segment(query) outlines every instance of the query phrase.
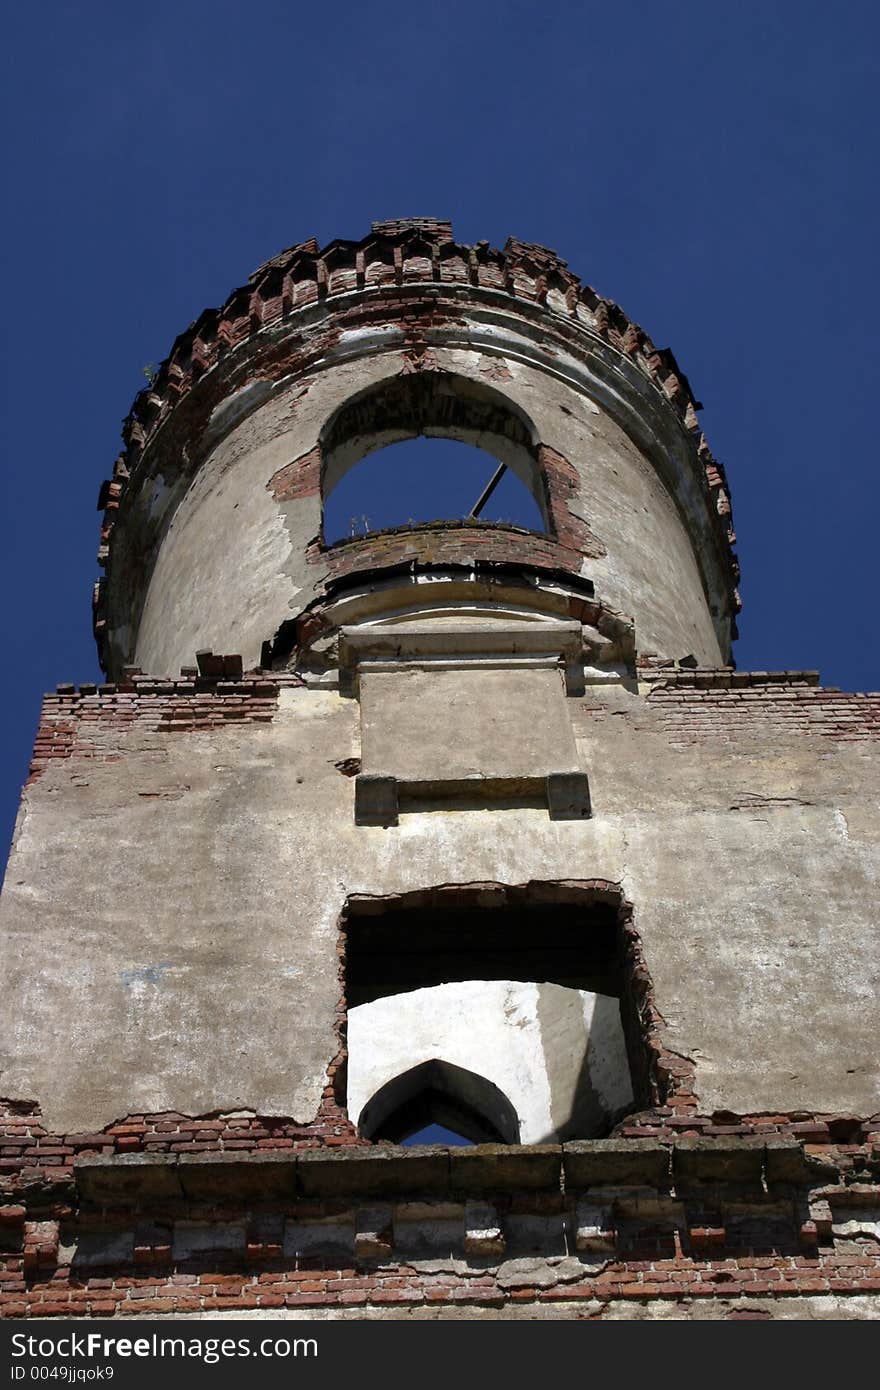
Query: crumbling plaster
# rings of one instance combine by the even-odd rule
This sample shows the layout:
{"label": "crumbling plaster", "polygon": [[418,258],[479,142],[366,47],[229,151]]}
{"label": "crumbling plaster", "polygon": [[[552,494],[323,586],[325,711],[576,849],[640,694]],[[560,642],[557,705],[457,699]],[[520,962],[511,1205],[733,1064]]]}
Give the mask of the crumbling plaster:
{"label": "crumbling plaster", "polygon": [[615,686],[567,702],[593,787],[594,819],[556,823],[538,808],[406,812],[395,829],[354,825],[353,784],[334,764],[359,754],[358,705],[330,690],[285,689],[270,724],[205,732],[116,735],[121,762],[75,756],[52,763],[27,790],[0,907],[3,938],[0,1094],[39,1099],[50,1131],[95,1129],[127,1113],[176,1110],[189,1114],[241,1107],[309,1120],[317,1109],[327,1066],[335,1055],[334,1010],[339,998],[336,946],[340,911],[349,893],[385,894],[448,882],[602,878],[621,884],[635,911],[669,1048],[695,1059],[698,1101],[705,1110],[874,1112],[878,1108],[875,1005],[878,964],[872,917],[877,896],[878,822],[858,789],[878,785],[875,751],[819,738],[747,735],[732,743],[672,748],[651,705]]}
{"label": "crumbling plaster", "polygon": [[[136,663],[154,674],[175,674],[201,648],[240,650],[246,666],[258,662],[262,643],[311,600],[329,572],[316,548],[322,522],[319,492],[276,503],[269,488],[275,474],[316,447],[322,427],[342,400],[405,369],[405,353],[391,351],[339,362],[302,380],[284,384],[213,446],[182,499],[178,489],[169,491],[156,533],[157,551],[133,651]],[[530,363],[509,359],[504,392],[533,420],[543,443],[569,459],[580,477],[580,492],[566,500],[575,513],[586,520],[607,554],[584,560],[580,571],[595,582],[597,594],[612,607],[635,616],[640,649],[677,657],[693,652],[703,664],[716,664],[723,658],[693,546],[678,506],[649,461],[616,421],[587,394],[587,386],[560,379]],[[487,358],[474,350],[436,349],[435,367],[477,380]],[[133,496],[116,529],[117,564],[124,565],[126,539],[142,520]],[[669,430],[680,429],[670,416]],[[117,649],[126,635],[117,632]]]}
{"label": "crumbling plaster", "polygon": [[[880,1300],[873,1294],[843,1296],[826,1294],[782,1299],[733,1297],[667,1299],[559,1300],[549,1304],[524,1300],[498,1307],[469,1306],[466,1313],[467,1320],[695,1320],[737,1320],[741,1319],[814,1321],[835,1320],[880,1320]],[[367,1303],[362,1307],[286,1309],[271,1309],[272,1320],[390,1320],[409,1321],[462,1319],[462,1307],[434,1305],[390,1309]],[[229,1316],[225,1311],[177,1314],[178,1317],[210,1320]],[[236,1311],[236,1320],[258,1320],[271,1315],[260,1310]]]}

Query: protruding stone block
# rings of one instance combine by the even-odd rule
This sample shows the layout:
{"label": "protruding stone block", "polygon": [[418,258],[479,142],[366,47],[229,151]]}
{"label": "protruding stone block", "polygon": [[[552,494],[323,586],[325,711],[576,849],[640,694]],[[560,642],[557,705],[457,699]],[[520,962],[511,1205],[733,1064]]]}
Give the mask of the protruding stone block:
{"label": "protruding stone block", "polygon": [[357,1209],[355,1220],[354,1243],[354,1255],[360,1259],[380,1259],[390,1257],[393,1247],[393,1213],[390,1205],[372,1206]]}
{"label": "protruding stone block", "polygon": [[563,772],[549,774],[546,780],[548,808],[553,819],[570,819],[589,818],[592,813],[590,791],[588,778],[586,772]]}
{"label": "protruding stone block", "polygon": [[354,1148],[330,1150],[311,1150],[300,1153],[297,1160],[297,1184],[302,1196],[335,1197],[417,1194],[446,1195],[449,1185],[449,1153],[444,1147],[414,1146],[410,1148]]}
{"label": "protruding stone block", "polygon": [[336,1215],[320,1217],[305,1214],[284,1222],[283,1252],[286,1257],[295,1259],[301,1255],[324,1254],[340,1254],[350,1258],[353,1253],[355,1228],[353,1211],[342,1211]]}
{"label": "protruding stone block", "polygon": [[804,1185],[810,1182],[835,1181],[839,1175],[835,1165],[806,1154],[801,1141],[781,1139],[767,1141],[764,1147],[764,1161],[766,1182],[771,1185],[778,1184]]}
{"label": "protruding stone block", "polygon": [[74,1159],[74,1181],[80,1197],[84,1204],[109,1205],[134,1203],[147,1199],[176,1199],[183,1195],[179,1177],[177,1155],[137,1153],[102,1156],[81,1156]]}
{"label": "protruding stone block", "polygon": [[360,825],[373,825],[390,826],[398,824],[398,789],[397,780],[393,777],[362,773],[357,776],[355,783],[355,822]]}
{"label": "protruding stone block", "polygon": [[196,1200],[248,1200],[292,1196],[295,1191],[295,1177],[296,1159],[292,1153],[257,1153],[234,1155],[228,1153],[182,1154],[179,1160],[179,1178],[185,1197]]}
{"label": "protruding stone block", "polygon": [[173,1257],[174,1261],[183,1260],[206,1253],[243,1253],[246,1245],[246,1231],[244,1222],[190,1221],[175,1222],[173,1240]]}
{"label": "protruding stone block", "polygon": [[586,1201],[579,1201],[576,1208],[576,1250],[594,1253],[604,1253],[613,1252],[616,1246],[616,1233],[612,1205],[606,1204],[599,1205]]}
{"label": "protruding stone block", "polygon": [[540,1145],[518,1146],[499,1144],[485,1144],[464,1148],[450,1150],[451,1184],[454,1191],[472,1193],[508,1189],[559,1189],[561,1174],[561,1148],[557,1145]]}
{"label": "protruding stone block", "polygon": [[739,1184],[760,1185],[763,1173],[764,1147],[762,1139],[749,1137],[725,1139],[707,1138],[679,1139],[673,1149],[673,1172],[676,1183],[708,1183],[731,1182]]}
{"label": "protruding stone block", "polygon": [[59,1252],[59,1264],[70,1264],[74,1271],[131,1264],[134,1256],[134,1238],[132,1230],[120,1232],[86,1232],[78,1236],[72,1246],[61,1245]]}
{"label": "protruding stone block", "polygon": [[571,1141],[563,1145],[563,1159],[566,1188],[619,1187],[626,1186],[665,1189],[670,1185],[670,1157],[668,1148],[651,1140],[629,1139]]}

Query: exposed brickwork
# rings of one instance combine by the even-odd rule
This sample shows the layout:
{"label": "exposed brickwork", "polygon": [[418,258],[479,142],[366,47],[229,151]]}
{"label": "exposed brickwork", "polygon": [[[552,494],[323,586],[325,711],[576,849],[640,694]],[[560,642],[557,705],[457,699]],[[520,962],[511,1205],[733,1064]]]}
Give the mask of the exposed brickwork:
{"label": "exposed brickwork", "polygon": [[880,1263],[874,1242],[863,1242],[855,1253],[819,1255],[747,1254],[714,1259],[659,1251],[657,1239],[630,1261],[613,1262],[593,1277],[561,1281],[549,1287],[522,1285],[513,1289],[499,1283],[495,1273],[477,1268],[468,1273],[430,1273],[407,1264],[375,1269],[301,1259],[294,1264],[270,1259],[263,1268],[258,1256],[238,1267],[228,1262],[205,1261],[183,1269],[169,1267],[123,1273],[112,1270],[86,1274],[63,1268],[28,1279],[20,1256],[0,1257],[0,1317],[137,1317],[261,1309],[345,1307],[404,1308],[443,1304],[474,1308],[536,1303],[549,1309],[559,1302],[674,1299],[783,1298],[818,1294],[877,1295],[880,1291]]}
{"label": "exposed brickwork", "polygon": [[330,1147],[362,1143],[338,1106],[330,1077],[315,1120],[303,1125],[283,1117],[240,1114],[188,1116],[175,1112],[129,1115],[99,1131],[90,1133],[49,1134],[41,1122],[39,1107],[35,1102],[0,1100],[0,1196],[37,1183],[62,1184],[70,1177],[75,1159],[81,1155],[209,1153],[250,1153]]}
{"label": "exposed brickwork", "polygon": [[[880,1293],[880,1251],[875,1224],[879,1153],[825,1148],[819,1162],[795,1146],[752,1145],[726,1139],[664,1149],[653,1144],[539,1146],[523,1153],[528,1165],[516,1175],[495,1166],[498,1149],[387,1151],[395,1168],[389,1189],[384,1158],[341,1164],[339,1154],[319,1169],[329,1195],[302,1195],[296,1184],[315,1181],[316,1169],[297,1179],[285,1158],[261,1196],[243,1202],[237,1183],[246,1178],[246,1164],[221,1170],[185,1155],[177,1158],[173,1192],[167,1168],[155,1169],[152,1180],[166,1183],[163,1196],[131,1189],[129,1179],[150,1183],[149,1173],[107,1165],[78,1170],[77,1181],[55,1191],[31,1186],[24,1202],[0,1204],[0,1316],[107,1316],[249,1308],[462,1305],[500,1307],[518,1303],[604,1305],[613,1299],[738,1299],[740,1311],[749,1311],[750,1300]],[[479,1215],[498,1224],[498,1247],[489,1258],[465,1258],[471,1193],[479,1192]],[[412,1254],[412,1240],[423,1240],[422,1222],[445,1221],[438,1258]],[[386,1250],[358,1252],[356,1230],[387,1222]],[[377,1210],[372,1182],[384,1182],[384,1205]],[[407,1185],[406,1168],[419,1173],[416,1189]],[[278,1172],[289,1179],[288,1195],[280,1195]],[[320,1249],[308,1250],[308,1233],[319,1238]],[[563,1259],[562,1232],[567,1231],[568,1255]],[[105,1187],[89,1188],[103,1171]]]}
{"label": "exposed brickwork", "polygon": [[580,569],[580,556],[577,551],[549,537],[504,524],[466,520],[431,522],[386,530],[339,542],[325,550],[317,542],[309,552],[309,559],[328,565],[330,582],[349,574],[404,565],[472,564],[482,562],[508,563],[550,569]]}
{"label": "exposed brickwork", "polygon": [[121,755],[119,739],[136,728],[144,732],[180,732],[215,729],[234,723],[267,723],[274,715],[280,683],[297,683],[295,677],[254,675],[236,680],[213,680],[192,676],[174,680],[159,680],[135,674],[128,683],[100,685],[59,685],[56,692],[44,698],[28,780],[33,782],[51,762],[77,755],[114,762]]}
{"label": "exposed brickwork", "polygon": [[810,735],[845,741],[865,741],[880,738],[880,692],[864,693],[845,692],[833,687],[816,686],[816,672],[737,672],[696,669],[688,671],[656,672],[647,678],[654,680],[648,698],[652,707],[660,711],[664,728],[675,746],[710,738],[720,743],[735,743],[737,739],[754,735],[775,738]]}
{"label": "exposed brickwork", "polygon": [[570,510],[566,500],[579,491],[579,477],[576,469],[565,456],[544,444],[538,446],[538,460],[546,486],[548,507],[554,532],[559,545],[587,558],[601,558],[607,554],[606,548],[600,539],[594,535],[587,522]]}
{"label": "exposed brickwork", "polygon": [[270,480],[269,487],[274,498],[278,501],[296,500],[309,496],[317,495],[320,491],[321,457],[320,449],[315,448],[278,471]]}
{"label": "exposed brickwork", "polygon": [[[321,252],[314,240],[301,243],[267,262],[217,310],[206,310],[176,342],[152,383],[138,396],[122,430],[125,447],[98,499],[104,513],[99,561],[107,563],[113,526],[131,478],[135,477],[145,450],[174,412],[179,441],[193,445],[206,435],[212,411],[232,392],[253,381],[272,381],[296,373],[305,378],[347,331],[389,323],[399,326],[414,369],[431,366],[425,331],[460,320],[462,294],[509,310],[513,300],[522,314],[540,315],[545,338],[581,353],[595,338],[633,363],[675,412],[690,437],[721,544],[728,549],[731,600],[735,610],[738,566],[730,548],[734,542],[729,495],[722,467],[714,458],[697,422],[697,403],[670,350],[659,349],[620,308],[580,282],[554,252],[510,238],[502,252],[480,243],[471,248],[454,242],[448,223],[431,219],[406,219],[377,225],[361,242],[335,241]],[[100,649],[106,625],[103,582],[95,589],[95,629]],[[299,314],[303,331],[275,332]],[[167,429],[169,447],[167,470],[178,467]]]}

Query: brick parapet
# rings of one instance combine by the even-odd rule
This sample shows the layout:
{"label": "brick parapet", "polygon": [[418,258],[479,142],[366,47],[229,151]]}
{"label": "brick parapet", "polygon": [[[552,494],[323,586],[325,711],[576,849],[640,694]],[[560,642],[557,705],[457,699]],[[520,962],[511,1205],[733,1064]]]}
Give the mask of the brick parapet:
{"label": "brick parapet", "polygon": [[331,582],[344,576],[403,565],[463,565],[481,563],[520,564],[541,569],[579,571],[582,553],[565,541],[501,523],[487,524],[465,519],[460,521],[441,521],[389,529],[337,542],[326,550],[315,545],[309,553],[310,560],[319,561],[326,567]]}
{"label": "brick parapet", "polygon": [[665,673],[639,671],[640,680],[650,682],[646,700],[660,715],[662,725],[674,745],[710,738],[725,742],[735,742],[737,738],[757,734],[779,737],[816,735],[840,741],[867,741],[880,738],[880,692],[858,693],[817,685],[817,672],[744,672],[698,669]]}
{"label": "brick parapet", "polygon": [[194,675],[173,679],[157,679],[135,673],[127,682],[112,684],[62,684],[44,698],[30,767],[29,782],[33,782],[52,762],[77,755],[113,761],[121,755],[121,738],[134,730],[172,733],[214,729],[237,723],[263,724],[273,719],[281,686],[302,684],[297,676],[280,673],[269,677],[260,673],[233,680],[204,678]]}

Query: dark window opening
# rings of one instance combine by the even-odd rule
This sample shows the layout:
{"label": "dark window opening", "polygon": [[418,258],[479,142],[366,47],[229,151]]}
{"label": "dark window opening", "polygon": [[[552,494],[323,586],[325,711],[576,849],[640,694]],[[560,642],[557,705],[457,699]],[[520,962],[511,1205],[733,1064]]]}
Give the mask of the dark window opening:
{"label": "dark window opening", "polygon": [[349,921],[346,954],[347,999],[349,1008],[390,995],[441,984],[472,979],[538,981],[619,997],[623,988],[623,959],[616,907],[606,903],[578,904],[525,903],[489,909],[462,904],[456,907],[395,906],[378,915],[354,916]]}
{"label": "dark window opening", "polygon": [[455,1135],[458,1145],[492,1142],[517,1143],[519,1136],[519,1121],[512,1104],[499,1088],[482,1076],[439,1059],[433,1059],[395,1077],[381,1088],[364,1107],[358,1119],[358,1127],[368,1138],[398,1143],[447,1142],[442,1140],[415,1139],[431,1128],[440,1128]]}
{"label": "dark window opening", "polygon": [[[404,993],[459,981],[490,980],[545,982],[617,1000],[634,1099],[632,1109],[665,1103],[670,1095],[688,1092],[689,1081],[676,1058],[670,1062],[658,1040],[662,1021],[654,1006],[651,980],[632,921],[632,910],[615,884],[591,883],[466,884],[419,890],[385,899],[366,896],[349,898],[343,915],[342,968],[346,1009]],[[435,1113],[431,1119],[465,1135],[468,1129]],[[339,1074],[344,1086],[345,1066]]]}

